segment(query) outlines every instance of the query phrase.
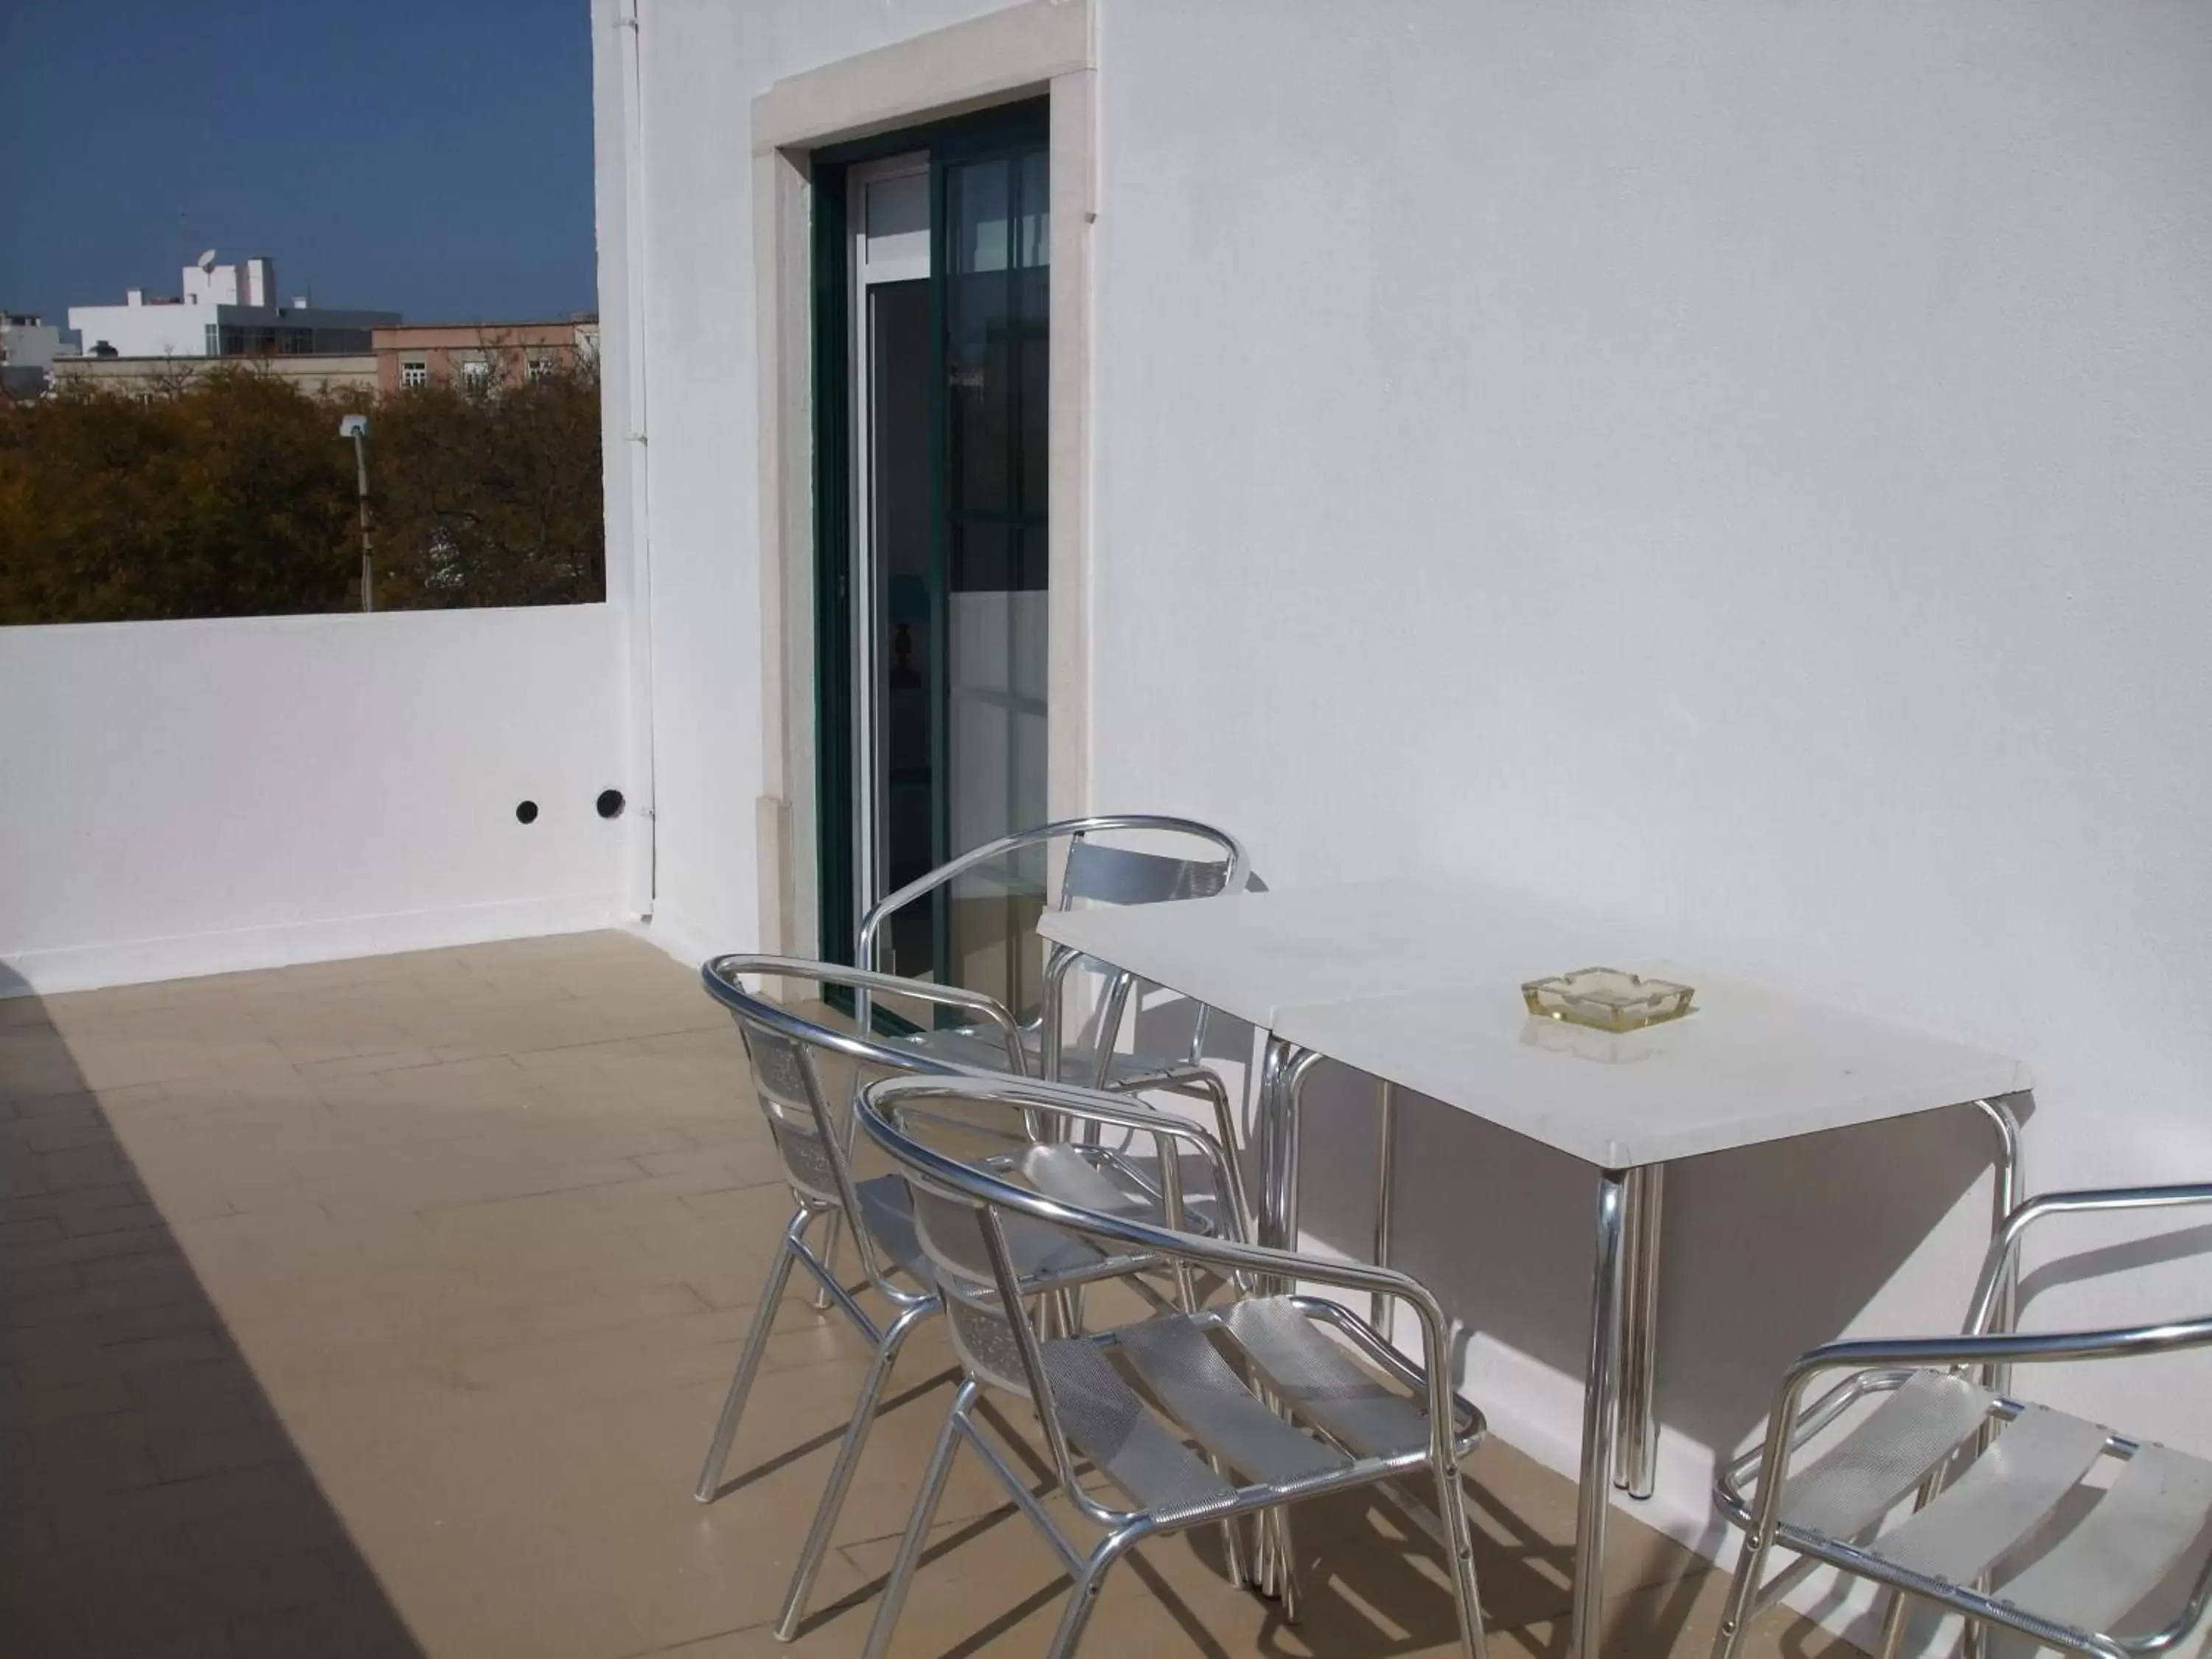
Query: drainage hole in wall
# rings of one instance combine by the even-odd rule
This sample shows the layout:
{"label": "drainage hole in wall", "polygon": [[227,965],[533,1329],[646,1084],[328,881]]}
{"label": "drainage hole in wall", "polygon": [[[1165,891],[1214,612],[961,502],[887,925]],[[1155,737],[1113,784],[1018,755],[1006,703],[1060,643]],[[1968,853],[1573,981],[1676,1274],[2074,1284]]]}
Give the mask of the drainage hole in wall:
{"label": "drainage hole in wall", "polygon": [[604,819],[612,819],[619,817],[624,810],[626,803],[624,794],[618,789],[609,788],[601,792],[596,799],[596,811]]}
{"label": "drainage hole in wall", "polygon": [[515,817],[520,823],[526,825],[534,822],[538,815],[538,807],[536,802],[526,799],[519,804],[515,810]]}

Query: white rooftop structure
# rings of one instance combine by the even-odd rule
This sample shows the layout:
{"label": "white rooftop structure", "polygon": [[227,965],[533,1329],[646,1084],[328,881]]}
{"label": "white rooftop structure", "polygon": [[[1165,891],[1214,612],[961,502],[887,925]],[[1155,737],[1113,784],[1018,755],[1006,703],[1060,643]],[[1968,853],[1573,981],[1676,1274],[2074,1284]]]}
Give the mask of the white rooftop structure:
{"label": "white rooftop structure", "polygon": [[313,307],[303,297],[279,305],[274,260],[257,255],[237,264],[219,264],[211,248],[180,271],[180,298],[151,297],[142,289],[128,289],[124,304],[70,307],[70,325],[81,334],[86,355],[130,357],[205,357],[367,351],[370,329],[401,320],[399,313]]}

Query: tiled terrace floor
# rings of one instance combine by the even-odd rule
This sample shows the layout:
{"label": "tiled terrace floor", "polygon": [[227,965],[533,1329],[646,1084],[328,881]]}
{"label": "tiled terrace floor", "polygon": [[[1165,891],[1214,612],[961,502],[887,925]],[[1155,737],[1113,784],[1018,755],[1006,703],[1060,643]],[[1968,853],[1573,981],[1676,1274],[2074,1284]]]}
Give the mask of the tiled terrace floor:
{"label": "tiled terrace floor", "polygon": [[[602,933],[0,1004],[0,1653],[9,1659],[229,1655],[595,1658],[668,1652],[708,1659],[777,1652],[767,1629],[860,1369],[855,1340],[791,1300],[717,1504],[695,1505],[689,1489],[787,1200],[745,1087],[737,1036],[683,969],[634,939]],[[1437,1562],[1357,1503],[1301,1526],[1310,1607],[1296,1629],[1212,1574],[1210,1532],[1156,1542],[1110,1583],[1085,1646],[1091,1655],[1386,1656],[1450,1651],[1453,1617]],[[896,1644],[902,1659],[1042,1654],[1060,1598],[1054,1562],[966,1460]],[[797,1655],[854,1655],[944,1403],[947,1349],[924,1336],[902,1364],[903,1393],[871,1444]],[[1484,1588],[1499,1655],[1561,1652],[1572,1490],[1507,1447],[1488,1445],[1474,1465]],[[1622,1516],[1613,1556],[1611,1653],[1705,1655],[1721,1586],[1681,1552]],[[1760,1651],[1806,1659],[1837,1650],[1810,1626],[1779,1613],[1760,1629]]]}

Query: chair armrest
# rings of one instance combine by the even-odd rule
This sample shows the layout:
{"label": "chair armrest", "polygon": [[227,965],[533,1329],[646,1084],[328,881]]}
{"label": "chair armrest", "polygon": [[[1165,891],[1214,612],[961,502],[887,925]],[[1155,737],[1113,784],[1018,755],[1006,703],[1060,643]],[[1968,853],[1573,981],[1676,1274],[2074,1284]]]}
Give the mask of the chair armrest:
{"label": "chair armrest", "polygon": [[1885,1339],[1846,1339],[1808,1351],[1792,1365],[1784,1392],[1796,1395],[1811,1377],[1829,1371],[2045,1363],[2131,1358],[2212,1345],[2212,1316],[2132,1327],[2051,1333],[2004,1333]]}
{"label": "chair armrest", "polygon": [[1004,1042],[1013,1076],[1026,1075],[1026,1061],[1018,1024],[1009,1010],[987,994],[954,986],[915,980],[878,971],[805,958],[763,956],[727,955],[713,958],[702,968],[702,979],[710,994],[718,994],[717,987],[733,988],[739,975],[811,980],[822,983],[912,998],[932,1005],[961,1009],[995,1026]]}
{"label": "chair armrest", "polygon": [[[1842,1340],[1809,1350],[1792,1364],[1776,1395],[1764,1444],[1756,1455],[1759,1486],[1747,1526],[1755,1538],[1771,1535],[1791,1455],[1856,1398],[1855,1386],[1871,1372],[1944,1367],[1957,1369],[2136,1358],[2212,1346],[2212,1315],[2197,1318],[2142,1326],[2045,1334],[1997,1334]],[[1753,1460],[1748,1453],[1723,1466],[1716,1482],[1716,1495],[1725,1512],[1743,1522],[1747,1510],[1740,1484]],[[1800,1403],[1814,1377],[1841,1370],[1855,1375],[1801,1413]]]}
{"label": "chair armrest", "polygon": [[2014,1261],[2023,1236],[2035,1223],[2058,1215],[2149,1210],[2212,1205],[2212,1183],[2191,1183],[2160,1186],[2049,1193],[2028,1200],[2015,1207],[2001,1224],[1986,1253],[1965,1326],[1969,1335],[1987,1334],[1999,1315],[1999,1290]]}

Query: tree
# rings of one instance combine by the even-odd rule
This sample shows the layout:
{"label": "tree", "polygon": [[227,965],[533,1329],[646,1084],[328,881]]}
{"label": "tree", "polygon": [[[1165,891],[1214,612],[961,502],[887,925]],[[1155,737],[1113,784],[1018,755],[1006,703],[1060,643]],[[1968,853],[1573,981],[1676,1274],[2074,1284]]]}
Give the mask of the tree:
{"label": "tree", "polygon": [[106,621],[319,611],[342,605],[347,585],[348,485],[346,459],[295,391],[247,370],[210,373],[190,387],[143,398],[76,391],[0,411],[0,622]]}
{"label": "tree", "polygon": [[[76,388],[34,401],[0,403],[0,623],[275,614],[356,609],[360,605],[353,452],[336,437],[338,417],[368,400],[308,393],[260,368],[228,366],[141,395]],[[604,553],[597,379],[591,365],[478,390],[447,386],[389,393],[374,404],[371,450],[378,609],[576,602],[604,596]]]}
{"label": "tree", "polygon": [[380,401],[373,433],[372,504],[377,523],[380,566],[389,569],[396,605],[500,605],[593,601],[605,597],[605,557],[598,376],[588,362],[520,379],[495,372],[477,386],[456,379],[406,391]]}

